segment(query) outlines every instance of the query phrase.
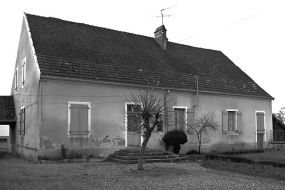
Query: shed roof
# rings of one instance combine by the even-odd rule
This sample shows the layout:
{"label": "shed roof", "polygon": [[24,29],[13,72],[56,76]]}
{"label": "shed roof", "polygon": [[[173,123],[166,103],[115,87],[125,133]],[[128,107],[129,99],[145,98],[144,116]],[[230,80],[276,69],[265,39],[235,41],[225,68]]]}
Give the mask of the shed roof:
{"label": "shed roof", "polygon": [[199,76],[199,90],[207,92],[226,93],[260,97],[267,98],[273,98],[265,91],[227,57],[220,51],[206,49],[189,46],[171,42],[168,42],[166,50],[161,49],[154,39],[150,37],[93,26],[85,24],[72,22],[50,17],[44,17],[27,14],[26,15],[41,73],[41,76],[97,81],[147,86],[155,86],[165,88],[174,88],[194,91],[196,88],[196,83],[195,76]]}

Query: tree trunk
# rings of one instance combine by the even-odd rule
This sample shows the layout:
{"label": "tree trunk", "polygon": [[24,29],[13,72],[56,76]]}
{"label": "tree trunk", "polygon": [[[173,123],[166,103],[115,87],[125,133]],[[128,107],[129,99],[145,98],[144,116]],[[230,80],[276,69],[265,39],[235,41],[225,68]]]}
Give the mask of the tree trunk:
{"label": "tree trunk", "polygon": [[144,138],[140,151],[140,155],[138,159],[138,168],[136,168],[140,171],[144,170],[143,169],[143,158],[146,146],[149,139],[151,135],[151,132],[149,131],[147,131],[144,137]]}

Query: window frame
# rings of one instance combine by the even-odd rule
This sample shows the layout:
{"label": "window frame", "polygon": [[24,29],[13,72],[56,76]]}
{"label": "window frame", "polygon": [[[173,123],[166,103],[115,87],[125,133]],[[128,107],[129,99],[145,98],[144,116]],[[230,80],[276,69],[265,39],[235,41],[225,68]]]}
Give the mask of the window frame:
{"label": "window frame", "polygon": [[[238,110],[232,109],[228,109],[226,110],[228,113],[228,132],[231,133],[236,133],[237,129],[237,116]],[[230,130],[229,127],[230,129],[230,124],[229,126],[230,122],[229,113],[234,113],[234,130]]]}
{"label": "window frame", "polygon": [[[223,134],[232,135],[237,135],[242,134],[243,125],[242,124],[242,112],[237,109],[227,109],[222,111],[222,132]],[[229,112],[235,112],[234,117],[234,122],[235,122],[234,126],[234,130],[229,131]],[[227,119],[226,121],[224,117],[228,118]],[[227,125],[226,127],[224,126],[225,124]]]}
{"label": "window frame", "polygon": [[174,106],[172,107],[173,111],[173,129],[175,129],[175,109],[183,109],[184,111],[184,119],[185,123],[183,127],[183,131],[185,131],[186,133],[187,129],[186,125],[187,123],[187,111],[188,107],[184,106]]}
{"label": "window frame", "polygon": [[21,79],[22,77],[22,81],[21,84],[22,82],[22,87],[23,89],[26,85],[26,56],[22,61],[22,75]]}
{"label": "window frame", "polygon": [[[68,127],[67,131],[68,137],[90,137],[91,133],[91,102],[82,102],[72,101],[68,101]],[[77,134],[70,134],[70,129],[71,119],[70,115],[71,117],[70,108],[71,104],[83,105],[87,105],[89,109],[88,110],[88,134],[84,135],[86,134],[81,135]]]}
{"label": "window frame", "polygon": [[18,91],[19,87],[18,83],[19,81],[18,82],[19,78],[19,67],[16,67],[14,77],[15,77],[14,82],[14,87],[15,95]]}

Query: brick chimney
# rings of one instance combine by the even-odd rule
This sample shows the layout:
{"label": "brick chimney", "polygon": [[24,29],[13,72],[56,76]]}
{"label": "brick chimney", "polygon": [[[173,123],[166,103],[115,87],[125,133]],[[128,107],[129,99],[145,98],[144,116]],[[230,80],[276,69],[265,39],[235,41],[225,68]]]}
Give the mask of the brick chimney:
{"label": "brick chimney", "polygon": [[168,40],[166,36],[166,31],[167,31],[164,25],[162,25],[156,29],[154,33],[155,37],[155,41],[159,44],[162,49],[167,50],[167,42]]}

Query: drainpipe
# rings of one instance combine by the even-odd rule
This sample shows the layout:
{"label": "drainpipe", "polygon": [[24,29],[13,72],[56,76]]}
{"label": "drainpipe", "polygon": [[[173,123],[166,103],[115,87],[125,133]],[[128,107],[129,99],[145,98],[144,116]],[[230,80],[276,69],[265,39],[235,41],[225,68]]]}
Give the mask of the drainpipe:
{"label": "drainpipe", "polygon": [[199,76],[195,75],[196,81],[196,86],[197,84],[196,91],[196,99],[197,97],[196,105],[193,105],[193,118],[195,114],[194,109],[194,108],[198,106],[199,94],[199,88],[198,87],[199,83],[198,78],[199,80]]}

